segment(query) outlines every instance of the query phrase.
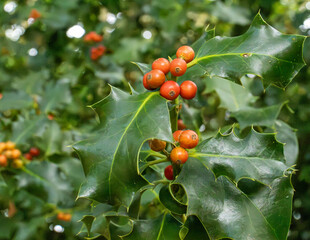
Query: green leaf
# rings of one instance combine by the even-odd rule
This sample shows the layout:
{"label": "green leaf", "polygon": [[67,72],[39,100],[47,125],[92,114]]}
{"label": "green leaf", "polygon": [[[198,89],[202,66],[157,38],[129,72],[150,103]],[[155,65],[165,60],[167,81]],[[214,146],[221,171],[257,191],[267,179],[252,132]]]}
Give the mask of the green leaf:
{"label": "green leaf", "polygon": [[156,138],[172,142],[172,137],[170,125],[169,116],[166,100],[160,96],[158,92],[150,92],[139,95],[131,95],[116,88],[112,88],[110,95],[92,106],[96,110],[103,112],[100,117],[101,125],[93,137],[75,144],[74,148],[77,152],[83,164],[84,171],[86,175],[86,180],[80,188],[79,197],[86,197],[101,202],[107,202],[129,206],[133,198],[135,192],[149,183],[139,174],[138,167],[138,157],[139,151],[144,141],[152,138]]}
{"label": "green leaf", "polygon": [[88,234],[89,236],[91,231],[91,230],[93,222],[94,222],[95,218],[96,217],[92,216],[86,215],[88,216],[84,216],[80,221],[83,222],[84,226],[86,226]]}
{"label": "green leaf", "polygon": [[214,76],[215,77],[207,77],[203,79],[206,85],[205,93],[211,93],[209,92],[215,91],[218,95],[221,101],[220,107],[224,108],[230,111],[237,111],[243,108],[248,106],[253,103],[257,100],[257,97],[253,96],[250,91],[250,90],[244,87],[227,80],[226,79]]}
{"label": "green leaf", "polygon": [[209,29],[207,28],[209,27],[207,27],[204,32],[198,40],[194,42],[191,46],[196,54],[200,48],[204,43],[210,39],[213,39],[211,38],[215,37],[215,28]]}
{"label": "green leaf", "polygon": [[291,176],[286,176],[275,179],[270,185],[270,187],[266,186],[260,184],[259,187],[251,186],[250,184],[250,189],[251,193],[248,195],[253,202],[262,213],[266,219],[275,231],[279,239],[287,239],[287,236],[291,221],[292,209],[292,202],[294,190],[291,184]]}
{"label": "green leaf", "polygon": [[231,116],[236,118],[240,125],[240,128],[243,129],[250,126],[264,126],[273,127],[277,118],[280,113],[280,112],[283,107],[287,102],[284,102],[279,104],[260,108],[250,107],[245,107],[231,113]]}
{"label": "green leaf", "polygon": [[143,75],[147,73],[152,70],[152,68],[150,64],[146,64],[137,62],[131,62],[136,65],[142,73]]}
{"label": "green leaf", "polygon": [[132,232],[128,235],[122,237],[122,239],[127,240],[137,240],[154,239],[163,240],[168,239],[172,239],[176,240],[181,238],[179,238],[179,233],[181,226],[181,225],[175,218],[170,215],[166,214],[164,214],[155,219],[147,220],[142,220],[134,221],[134,224]]}
{"label": "green leaf", "polygon": [[207,233],[199,219],[195,216],[191,216],[187,217],[186,221],[181,231],[180,230],[180,235],[182,240],[195,240],[199,239],[208,240],[210,239]]}
{"label": "green leaf", "polygon": [[241,139],[232,132],[226,135],[222,135],[220,132],[214,137],[201,142],[196,148],[194,153],[190,153],[190,156],[198,159],[213,171],[217,177],[223,175],[229,177],[232,181],[237,182],[243,178],[247,178],[254,179],[268,185],[276,178],[282,176],[288,167],[285,165],[285,161],[283,153],[283,144],[279,143],[275,138],[275,134],[258,133],[252,129],[250,133],[243,139]]}
{"label": "green leaf", "polygon": [[37,161],[32,161],[31,163],[27,164],[23,171],[16,176],[18,189],[22,189],[27,191],[49,203],[53,203],[65,206],[70,206],[72,203],[71,199],[73,195],[73,189],[64,176],[65,176],[61,171],[57,165],[53,163],[45,161],[41,162]]}
{"label": "green leaf", "polygon": [[211,77],[215,75],[240,83],[240,78],[244,75],[250,73],[261,77],[264,85],[266,87],[272,84],[284,89],[291,81],[305,64],[302,57],[302,50],[305,37],[298,35],[288,35],[282,34],[267,24],[262,18],[260,14],[257,14],[247,32],[242,35],[235,37],[216,37],[206,42],[200,49],[196,57],[188,66],[191,66],[197,63],[203,67]]}
{"label": "green leaf", "polygon": [[296,130],[292,128],[287,124],[280,120],[275,121],[275,126],[277,133],[276,137],[280,142],[285,143],[284,148],[284,154],[286,161],[287,166],[291,166],[295,164],[297,160],[299,151],[299,146],[297,137],[296,132]]}
{"label": "green leaf", "polygon": [[24,109],[32,107],[33,103],[34,103],[32,98],[28,95],[26,93],[20,92],[19,93],[13,92],[5,92],[3,93],[3,97],[4,98],[0,99],[0,111],[13,110],[11,109],[18,110]]}
{"label": "green leaf", "polygon": [[246,195],[239,190],[236,186],[225,177],[221,176],[216,179],[212,172],[201,162],[191,157],[184,166],[179,176],[175,182],[181,184],[184,188],[187,195],[188,201],[187,216],[195,215],[199,218],[207,231],[211,239],[231,238],[234,239],[278,239],[273,230],[263,215]]}
{"label": "green leaf", "polygon": [[180,214],[181,215],[185,213],[186,213],[186,205],[185,205],[180,202],[174,197],[172,193],[169,185],[164,185],[161,189],[159,193],[159,198],[162,204],[170,211],[176,214]]}

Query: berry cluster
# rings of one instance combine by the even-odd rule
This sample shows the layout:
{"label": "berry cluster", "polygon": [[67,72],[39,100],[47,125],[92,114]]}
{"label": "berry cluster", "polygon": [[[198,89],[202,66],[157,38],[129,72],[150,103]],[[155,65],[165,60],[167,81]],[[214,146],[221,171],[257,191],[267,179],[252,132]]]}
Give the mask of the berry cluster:
{"label": "berry cluster", "polygon": [[[172,150],[169,155],[169,158],[172,163],[173,164],[178,165],[183,164],[187,161],[188,157],[188,153],[186,149],[191,149],[196,147],[199,141],[199,138],[196,132],[192,130],[178,130],[173,133],[173,137],[175,141],[174,146]],[[166,146],[166,142],[158,139],[153,139],[149,141],[149,145],[152,150],[157,152],[161,151],[165,151]],[[174,180],[173,167],[174,166],[170,165],[166,167],[164,172],[165,176],[168,180]]]}
{"label": "berry cluster", "polygon": [[[106,51],[106,47],[103,45],[101,44],[95,47],[92,47],[90,51],[90,55],[91,59],[95,61],[99,59],[102,55],[104,55]],[[90,32],[84,36],[84,42],[92,44],[94,43],[98,43],[102,41],[103,40],[103,36],[100,35],[93,31]]]}
{"label": "berry cluster", "polygon": [[61,221],[69,221],[67,222],[71,221],[72,215],[69,213],[59,212],[57,215],[57,219]]}
{"label": "berry cluster", "polygon": [[38,157],[40,154],[40,150],[38,148],[34,147],[30,148],[29,152],[24,154],[24,157],[28,160],[32,160],[34,156],[35,157]]}
{"label": "berry cluster", "polygon": [[169,100],[175,100],[180,94],[183,99],[191,99],[195,97],[197,91],[197,87],[195,83],[188,80],[183,82],[180,86],[176,81],[170,80],[166,81],[166,75],[170,72],[172,76],[176,77],[181,76],[186,72],[187,68],[187,64],[193,60],[195,56],[194,50],[188,46],[183,46],[178,49],[176,55],[178,57],[170,62],[167,59],[163,58],[156,59],[152,64],[152,70],[144,75],[143,79],[143,83],[144,87],[148,90],[152,90],[156,89],[160,87],[160,95]]}
{"label": "berry cluster", "polygon": [[21,154],[21,152],[19,149],[15,148],[15,143],[9,141],[7,142],[0,142],[0,167],[7,167],[9,164],[10,162],[10,166],[14,168],[20,168],[23,166],[23,162],[20,158]]}

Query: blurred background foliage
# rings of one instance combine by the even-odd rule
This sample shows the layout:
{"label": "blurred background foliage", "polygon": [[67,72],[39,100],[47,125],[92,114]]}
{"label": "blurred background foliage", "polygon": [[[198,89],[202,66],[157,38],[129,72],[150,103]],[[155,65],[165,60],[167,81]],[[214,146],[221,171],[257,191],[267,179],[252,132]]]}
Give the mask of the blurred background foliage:
{"label": "blurred background foliage", "polygon": [[[9,171],[2,171],[3,182],[0,181],[0,239],[76,239],[81,226],[77,221],[88,211],[89,202],[85,200],[75,201],[79,185],[83,180],[81,164],[70,148],[72,143],[85,137],[96,124],[95,114],[87,106],[105,97],[110,92],[109,84],[129,90],[128,81],[136,90],[142,90],[142,76],[137,67],[130,61],[149,63],[159,57],[172,56],[180,45],[190,44],[200,37],[207,26],[211,29],[216,26],[216,35],[227,36],[236,36],[245,32],[255,15],[259,10],[266,21],[281,32],[305,35],[310,35],[310,2],[300,0],[228,0],[224,1],[196,0],[153,1],[97,0],[19,0],[19,1],[0,1],[0,94],[0,141],[13,140],[22,152],[27,152],[31,146],[37,146],[41,151],[40,158],[27,164],[29,168],[36,177],[30,178],[28,174],[19,170]],[[288,106],[281,110],[279,118],[296,129],[300,148],[293,183],[296,191],[294,199],[292,222],[289,239],[310,239],[310,149],[308,145],[310,136],[310,85],[309,81],[310,41],[306,39],[304,51],[304,57],[307,64],[285,91],[270,85],[265,92],[258,81],[254,81],[251,87],[252,94],[261,98],[255,106],[267,106],[281,103],[288,100]],[[211,135],[219,128],[227,124],[228,111],[220,107],[220,98],[214,90],[207,89],[205,93],[206,99],[201,121],[196,126],[207,135]],[[90,60],[90,48],[102,44],[107,48],[105,54],[97,61]],[[83,41],[83,37],[92,30],[103,36],[103,42],[90,44]],[[61,222],[54,217],[60,209],[74,214],[71,222]],[[30,13],[34,8],[42,15],[37,18],[31,18]],[[12,216],[9,212],[12,202],[17,210]]]}

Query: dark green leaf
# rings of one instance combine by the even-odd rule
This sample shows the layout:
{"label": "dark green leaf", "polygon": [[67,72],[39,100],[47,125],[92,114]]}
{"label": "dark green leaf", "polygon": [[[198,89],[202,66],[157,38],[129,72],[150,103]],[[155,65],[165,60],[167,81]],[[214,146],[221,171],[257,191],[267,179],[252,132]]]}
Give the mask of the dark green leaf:
{"label": "dark green leaf", "polygon": [[0,99],[0,111],[13,110],[11,109],[17,110],[24,109],[32,107],[32,106],[34,102],[32,98],[28,95],[25,93],[21,92],[17,93],[13,92],[5,92],[3,93],[3,97],[4,98]]}
{"label": "dark green leaf", "polygon": [[103,113],[100,117],[101,127],[95,135],[95,136],[87,140],[75,144],[74,147],[82,161],[87,180],[82,185],[79,193],[79,197],[86,197],[101,202],[123,203],[124,205],[129,206],[135,192],[149,183],[139,174],[137,167],[138,154],[143,142],[148,139],[156,138],[172,142],[172,138],[168,110],[165,99],[160,96],[158,92],[146,93],[139,95],[131,95],[115,88],[112,88],[110,95],[106,98],[92,106],[94,109],[99,110]]}

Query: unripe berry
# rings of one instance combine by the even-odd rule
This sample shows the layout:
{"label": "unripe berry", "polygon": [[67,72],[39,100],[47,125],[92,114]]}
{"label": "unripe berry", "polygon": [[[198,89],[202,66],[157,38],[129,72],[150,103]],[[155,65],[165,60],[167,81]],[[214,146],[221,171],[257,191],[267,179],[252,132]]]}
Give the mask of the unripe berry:
{"label": "unripe berry", "polygon": [[32,147],[29,151],[29,152],[33,157],[41,155],[40,154],[40,150],[38,148],[34,147]]}
{"label": "unripe berry", "polygon": [[6,158],[10,159],[13,158],[12,150],[7,150],[2,153],[6,156]]}
{"label": "unripe berry", "polygon": [[181,134],[183,131],[184,130],[178,130],[173,133],[173,137],[176,142],[179,142],[179,138]]}
{"label": "unripe berry", "polygon": [[161,86],[160,91],[161,96],[169,100],[173,100],[179,96],[180,92],[180,88],[178,84],[174,81],[167,81]]}
{"label": "unripe berry", "polygon": [[22,160],[18,159],[14,159],[12,163],[12,167],[18,169],[19,169],[23,167],[23,163]]}
{"label": "unripe berry", "polygon": [[191,130],[186,130],[182,132],[179,138],[180,146],[184,148],[190,149],[196,147],[199,141],[199,138],[196,132]]}
{"label": "unripe berry", "polygon": [[153,89],[149,87],[146,81],[146,75],[147,77],[146,73],[143,78],[143,85],[147,90],[151,90]]}
{"label": "unripe berry", "polygon": [[157,69],[162,71],[165,74],[169,73],[170,69],[170,63],[167,59],[163,58],[159,58],[155,60],[152,64],[152,68],[153,70]]}
{"label": "unripe berry", "polygon": [[183,58],[186,62],[186,63],[190,62],[194,59],[195,55],[195,53],[193,49],[189,46],[182,46],[177,50],[176,54],[177,58]]}
{"label": "unripe berry", "polygon": [[16,149],[13,149],[12,152],[12,158],[16,159],[20,157],[21,155],[21,154],[20,150]]}
{"label": "unripe berry", "polygon": [[187,80],[189,81],[184,81],[180,86],[180,96],[181,94],[182,98],[187,99],[191,99],[195,97],[197,91],[197,87],[195,83],[191,81]]}
{"label": "unripe berry", "polygon": [[165,177],[169,180],[173,180],[174,179],[173,172],[173,167],[174,166],[170,165],[166,167],[164,171]]}
{"label": "unripe berry", "polygon": [[0,154],[5,150],[6,146],[7,145],[3,142],[0,142]]}
{"label": "unripe berry", "polygon": [[160,87],[165,81],[165,75],[162,71],[155,69],[157,70],[152,70],[146,74],[146,81],[149,87],[153,89]]}
{"label": "unripe berry", "polygon": [[8,163],[7,159],[5,155],[0,155],[0,165],[1,167],[5,167],[9,164]]}
{"label": "unripe berry", "polygon": [[173,76],[181,76],[185,73],[187,69],[187,65],[185,61],[186,60],[184,60],[180,58],[176,58],[178,59],[174,59],[170,64],[170,71]]}
{"label": "unripe berry", "polygon": [[152,150],[158,152],[164,150],[166,146],[166,142],[158,139],[151,139],[153,140],[149,140],[149,145]]}
{"label": "unripe berry", "polygon": [[170,154],[170,158],[173,163],[179,164],[183,164],[187,161],[188,157],[188,153],[187,152],[184,148],[180,147],[177,147],[173,149]]}
{"label": "unripe berry", "polygon": [[180,119],[177,121],[178,127],[178,129],[181,130],[186,129],[186,125],[184,123],[182,119]]}

